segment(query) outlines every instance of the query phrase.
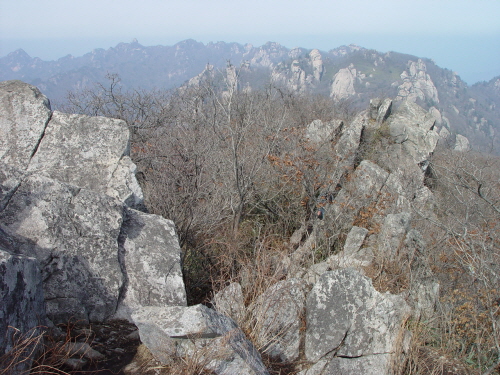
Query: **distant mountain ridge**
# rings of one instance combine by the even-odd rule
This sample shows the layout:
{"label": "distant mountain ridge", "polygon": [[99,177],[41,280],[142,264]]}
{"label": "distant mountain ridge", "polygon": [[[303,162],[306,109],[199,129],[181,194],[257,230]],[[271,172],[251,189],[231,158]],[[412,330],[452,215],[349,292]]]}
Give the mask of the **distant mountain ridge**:
{"label": "distant mountain ridge", "polygon": [[80,57],[66,56],[54,61],[44,61],[38,58],[32,58],[22,50],[17,50],[0,59],[0,80],[19,79],[39,87],[43,93],[61,103],[68,92],[90,87],[96,82],[106,82],[106,74],[119,74],[122,86],[127,89],[169,89],[190,83],[194,84],[205,74],[227,75],[229,71],[226,67],[229,61],[241,87],[258,88],[272,82],[294,92],[328,95],[341,100],[348,100],[355,105],[363,106],[373,97],[390,97],[399,101],[406,99],[416,102],[434,114],[439,128],[451,134],[462,134],[468,137],[472,144],[484,148],[491,146],[500,151],[500,76],[488,82],[481,82],[469,87],[456,73],[439,67],[431,60],[394,52],[383,53],[353,45],[339,47],[326,52],[315,49],[295,48],[289,49],[277,43],[270,42],[258,47],[248,44],[218,42],[205,44],[189,39],[170,46],[157,46],[145,47],[136,40],[107,49],[96,49]]}

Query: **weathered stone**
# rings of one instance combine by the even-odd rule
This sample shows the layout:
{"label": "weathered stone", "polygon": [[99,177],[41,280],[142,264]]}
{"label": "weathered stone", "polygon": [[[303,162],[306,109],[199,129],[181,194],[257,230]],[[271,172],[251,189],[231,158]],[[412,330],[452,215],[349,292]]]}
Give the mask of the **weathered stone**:
{"label": "weathered stone", "polygon": [[126,209],[126,218],[121,229],[120,242],[121,263],[125,277],[127,280],[125,288],[121,290],[125,297],[120,303],[116,317],[131,320],[130,313],[135,309],[142,306],[170,306],[174,305],[185,306],[187,303],[181,268],[181,252],[175,231],[174,223],[159,216],[145,213],[131,209]]}
{"label": "weathered stone", "polygon": [[349,161],[347,162],[351,166],[353,161],[360,143],[361,134],[364,126],[366,122],[367,112],[362,112],[358,115],[357,115],[349,125],[345,127],[339,140],[335,146],[334,150],[339,160]]}
{"label": "weathered stone", "polygon": [[417,320],[422,319],[429,320],[434,317],[439,297],[440,286],[435,276],[432,271],[425,254],[427,247],[424,239],[421,233],[414,229],[410,229],[407,234],[404,243],[405,249],[411,264],[411,270],[414,281],[411,283],[410,288],[407,292],[408,296],[407,300],[412,308],[412,312],[413,318]]}
{"label": "weathered stone", "polygon": [[145,211],[143,194],[135,176],[137,168],[130,158],[129,156],[123,156],[120,160],[107,186],[106,194],[119,199],[124,202],[128,206],[140,210]]}
{"label": "weathered stone", "polygon": [[[102,320],[111,315],[116,307],[119,291],[123,281],[118,256],[118,245],[117,241],[122,221],[123,206],[119,201],[104,195],[69,185],[41,176],[31,176],[21,183],[0,215],[0,227],[12,236],[19,240],[21,253],[36,257],[43,266],[44,287],[48,313],[50,314],[57,310],[57,314],[52,316],[57,322],[66,321],[74,314],[85,312],[86,318],[92,320]],[[63,306],[70,308],[66,311],[59,310]]]}
{"label": "weathered stone", "polygon": [[416,164],[423,162],[428,158],[429,154],[433,152],[439,139],[439,135],[434,129],[435,120],[432,115],[425,111],[418,105],[410,101],[404,101],[397,110],[388,120],[390,133],[396,143],[401,144],[404,149],[414,160]]}
{"label": "weathered stone", "polygon": [[327,263],[331,269],[354,267],[354,268],[368,266],[371,262],[373,258],[373,254],[370,249],[366,249],[360,250],[366,237],[368,230],[361,227],[353,226],[347,236],[343,249],[343,251],[338,254],[333,255],[328,258]]}
{"label": "weathered stone", "polygon": [[381,99],[377,97],[375,98],[370,99],[369,106],[369,115],[371,120],[376,120],[376,119],[378,115],[378,110],[381,104]]}
{"label": "weathered stone", "polygon": [[315,120],[307,126],[306,132],[307,138],[313,142],[318,143],[323,143],[331,141],[335,138],[337,131],[343,126],[343,122],[339,120],[335,120],[330,122],[324,122],[320,120]]}
{"label": "weathered stone", "polygon": [[309,54],[310,61],[313,68],[313,75],[316,81],[320,81],[324,72],[324,68],[321,54],[318,49],[313,49]]}
{"label": "weathered stone", "polygon": [[[0,229],[0,357],[7,353],[6,362],[0,362],[0,373],[8,367],[12,370],[16,370],[20,374],[28,371],[41,343],[42,326],[46,324],[44,297],[42,285],[42,278],[38,263],[36,259],[12,253],[16,250],[16,242]],[[27,344],[23,349],[22,340],[26,340]]]}
{"label": "weathered stone", "polygon": [[356,70],[352,64],[347,68],[341,69],[335,74],[331,88],[330,96],[339,99],[344,99],[349,97],[355,94],[354,83],[356,79]]}
{"label": "weathered stone", "polygon": [[19,186],[21,182],[24,177],[24,172],[15,167],[4,164],[0,161],[0,212],[3,211],[14,193]]}
{"label": "weathered stone", "polygon": [[245,315],[244,297],[242,291],[241,284],[234,282],[215,294],[214,299],[214,303],[217,311],[220,313],[230,317],[232,319],[239,324],[241,323]]}
{"label": "weathered stone", "polygon": [[325,207],[325,217],[327,222],[331,218],[338,218],[341,214],[344,222],[349,223],[353,220],[357,212],[361,207],[366,206],[371,202],[377,199],[380,191],[388,179],[389,174],[384,170],[374,163],[367,160],[363,160],[351,176],[349,184],[342,188],[332,203]]}
{"label": "weathered stone", "polygon": [[379,125],[387,119],[391,115],[392,107],[392,100],[388,98],[382,100],[379,98],[375,98],[370,100],[369,113],[370,119],[375,121],[375,125]]}
{"label": "weathered stone", "polygon": [[218,374],[268,374],[263,364],[259,354],[237,326],[234,321],[201,304],[188,307],[175,306],[163,308],[159,307],[145,307],[137,310],[131,315],[139,330],[141,340],[161,363],[167,364],[172,362],[174,356],[182,357],[189,356],[200,361],[209,369]]}
{"label": "weathered stone", "polygon": [[257,341],[257,345],[262,348],[265,353],[271,357],[278,358],[285,362],[289,362],[298,358],[299,354],[300,339],[301,319],[305,304],[305,294],[303,282],[297,279],[288,279],[274,284],[263,293],[250,308],[252,316],[252,329],[256,332],[255,336]]}
{"label": "weathered stone", "polygon": [[465,152],[470,150],[470,144],[468,138],[459,134],[457,134],[456,137],[455,145],[454,146],[454,150],[462,152]]}
{"label": "weathered stone", "polygon": [[380,124],[386,120],[391,115],[392,111],[392,100],[388,98],[385,98],[382,102],[378,109],[377,117],[376,118],[377,123]]}
{"label": "weathered stone", "polygon": [[411,218],[411,214],[407,212],[396,214],[388,214],[385,219],[378,237],[379,251],[389,259],[394,259],[400,248],[407,232],[408,232]]}
{"label": "weathered stone", "polygon": [[312,264],[314,265],[310,266],[304,274],[298,274],[297,276],[301,275],[300,276],[300,278],[304,280],[308,285],[314,285],[317,281],[321,275],[329,270],[331,270],[330,265],[328,261],[323,261],[323,262]]}
{"label": "weathered stone", "polygon": [[314,362],[323,359],[331,358],[335,356],[351,358],[385,353],[389,354],[398,352],[398,340],[404,332],[402,325],[409,312],[409,308],[401,296],[379,293],[373,288],[371,280],[352,269],[344,269],[324,273],[309,294],[307,300],[307,326],[305,344],[305,354],[307,359]]}
{"label": "weathered stone", "polygon": [[26,169],[42,138],[47,124],[51,116],[51,111],[48,99],[35,87],[20,81],[6,81],[0,83],[0,161],[11,166],[22,170]]}
{"label": "weathered stone", "polygon": [[323,371],[326,366],[329,362],[326,360],[320,360],[307,369],[301,371],[296,375],[323,375],[324,373]]}
{"label": "weathered stone", "polygon": [[133,174],[135,169],[129,159],[121,160],[129,153],[129,134],[127,126],[124,121],[114,119],[61,113],[56,111],[53,114],[38,148],[29,165],[29,172],[41,172],[54,179],[84,188],[107,194],[135,204],[142,201],[142,195]]}
{"label": "weathered stone", "polygon": [[337,357],[332,359],[322,374],[327,375],[356,375],[360,374],[367,375],[386,375],[391,374],[391,355],[387,353],[375,353],[377,354],[353,358],[341,358]]}
{"label": "weathered stone", "polygon": [[435,103],[439,103],[438,92],[430,76],[426,71],[426,66],[422,59],[418,59],[417,62],[409,60],[407,64],[407,68],[400,76],[403,82],[398,88],[399,90],[397,98],[399,100],[405,99],[414,102],[418,99]]}

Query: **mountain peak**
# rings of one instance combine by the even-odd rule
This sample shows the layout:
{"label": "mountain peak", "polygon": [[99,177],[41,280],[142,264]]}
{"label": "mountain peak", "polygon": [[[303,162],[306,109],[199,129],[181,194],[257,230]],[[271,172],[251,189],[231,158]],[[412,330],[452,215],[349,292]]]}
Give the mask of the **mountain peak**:
{"label": "mountain peak", "polygon": [[18,49],[8,54],[7,57],[23,60],[30,60],[32,59],[31,56],[22,49]]}

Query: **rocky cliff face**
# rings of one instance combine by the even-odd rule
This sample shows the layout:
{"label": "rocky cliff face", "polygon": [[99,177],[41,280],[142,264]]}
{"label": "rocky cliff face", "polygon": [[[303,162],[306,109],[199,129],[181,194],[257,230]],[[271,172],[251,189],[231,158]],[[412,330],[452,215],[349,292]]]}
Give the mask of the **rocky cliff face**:
{"label": "rocky cliff face", "polygon": [[[173,223],[160,217],[142,212],[142,193],[134,174],[135,168],[128,155],[128,126],[122,121],[52,112],[48,100],[34,87],[18,81],[8,81],[0,84],[0,166],[0,231],[2,262],[2,282],[1,327],[2,339],[10,337],[9,326],[19,329],[24,333],[47,322],[45,312],[52,323],[66,323],[71,320],[99,322],[115,317],[131,319],[130,312],[139,306],[186,305],[186,299],[180,264],[180,251]],[[8,338],[7,343],[1,342],[2,353],[11,349],[12,343]]]}

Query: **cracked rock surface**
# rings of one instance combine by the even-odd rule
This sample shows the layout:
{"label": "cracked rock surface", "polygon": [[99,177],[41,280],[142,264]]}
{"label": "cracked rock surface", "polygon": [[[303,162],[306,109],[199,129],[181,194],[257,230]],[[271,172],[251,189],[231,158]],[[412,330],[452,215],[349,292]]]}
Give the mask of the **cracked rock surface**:
{"label": "cracked rock surface", "polygon": [[[305,354],[307,359],[313,362],[317,362],[321,359],[332,359],[329,367],[343,368],[344,362],[351,363],[358,362],[363,358],[369,362],[381,362],[379,355],[396,353],[397,349],[398,337],[404,335],[404,329],[402,325],[410,311],[403,297],[387,293],[383,294],[376,291],[373,286],[371,280],[352,268],[325,272],[319,279],[308,296],[306,304],[306,314],[307,326],[305,344]],[[386,360],[378,366],[378,374],[388,373],[388,361]],[[365,364],[356,365],[361,370]],[[334,371],[326,373],[338,373]]]}
{"label": "cracked rock surface", "polygon": [[[72,319],[84,322],[102,322],[114,316],[119,306],[124,317],[131,320],[129,310],[142,306],[186,305],[186,299],[180,264],[180,250],[173,223],[160,217],[133,210],[142,206],[142,192],[135,178],[135,166],[129,158],[129,131],[125,122],[113,119],[52,112],[47,98],[35,87],[19,81],[0,82],[0,230],[12,240],[13,245],[6,250],[9,256],[30,257],[41,271],[43,290],[40,294],[45,301],[48,316],[55,323],[66,323]],[[23,311],[1,310],[2,317],[12,314],[24,315]],[[4,264],[10,267],[14,264],[9,261]],[[11,275],[8,269],[3,275]],[[4,280],[8,285],[12,280]]]}

